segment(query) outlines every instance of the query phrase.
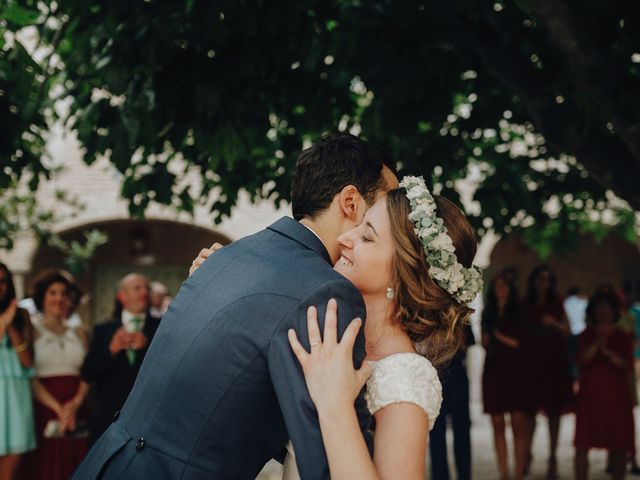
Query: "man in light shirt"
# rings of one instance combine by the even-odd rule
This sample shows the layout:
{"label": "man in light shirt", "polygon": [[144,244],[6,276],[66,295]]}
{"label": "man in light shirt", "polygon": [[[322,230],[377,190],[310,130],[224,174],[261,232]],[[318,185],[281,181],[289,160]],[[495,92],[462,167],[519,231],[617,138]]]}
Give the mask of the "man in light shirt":
{"label": "man in light shirt", "polygon": [[578,369],[576,359],[578,340],[579,335],[583,332],[586,327],[586,310],[588,303],[588,299],[581,292],[580,287],[573,286],[568,289],[566,298],[564,302],[564,308],[569,321],[571,333],[570,346],[572,375],[577,379],[578,373]]}

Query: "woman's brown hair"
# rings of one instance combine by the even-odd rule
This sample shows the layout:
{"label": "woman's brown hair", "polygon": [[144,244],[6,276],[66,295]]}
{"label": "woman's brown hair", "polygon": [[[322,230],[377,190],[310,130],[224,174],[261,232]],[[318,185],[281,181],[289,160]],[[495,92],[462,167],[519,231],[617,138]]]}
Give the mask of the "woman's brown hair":
{"label": "woman's brown hair", "polygon": [[48,269],[39,273],[34,282],[32,298],[37,309],[41,312],[43,312],[45,295],[50,286],[56,283],[62,283],[68,293],[72,285],[67,273],[57,269]]}
{"label": "woman's brown hair", "polygon": [[[410,208],[405,189],[401,188],[389,192],[387,196],[387,206],[391,231],[396,247],[394,263],[394,275],[392,286],[396,301],[396,319],[405,329],[416,345],[417,350],[428,358],[435,367],[448,361],[464,343],[463,328],[474,310],[458,302],[432,279],[428,272],[429,268],[422,245],[414,231],[414,225],[409,218]],[[477,251],[477,242],[475,232],[462,211],[453,203],[440,195],[434,195],[437,215],[442,219],[455,248],[455,253],[459,263],[466,267],[470,267]]]}

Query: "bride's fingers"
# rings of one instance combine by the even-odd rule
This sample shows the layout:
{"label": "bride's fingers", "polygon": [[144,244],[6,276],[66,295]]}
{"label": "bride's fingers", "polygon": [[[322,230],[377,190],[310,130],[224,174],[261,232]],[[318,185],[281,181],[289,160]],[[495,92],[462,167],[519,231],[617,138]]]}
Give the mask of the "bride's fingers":
{"label": "bride's fingers", "polygon": [[325,343],[336,344],[337,342],[337,301],[333,298],[328,301],[325,317],[324,332],[324,337]]}
{"label": "bride's fingers", "polygon": [[351,354],[359,330],[362,324],[361,318],[356,318],[349,324],[342,337],[340,344],[342,346]]}
{"label": "bride's fingers", "polygon": [[372,368],[368,361],[364,360],[362,364],[360,369],[356,371],[356,374],[359,381],[361,385],[364,385],[373,372]]}
{"label": "bride's fingers", "polygon": [[215,242],[210,248],[210,249],[212,252],[216,252],[222,248],[223,248],[223,245],[217,242]]}
{"label": "bride's fingers", "polygon": [[315,346],[316,347],[322,344],[322,339],[318,323],[317,316],[317,310],[315,306],[310,306],[307,310],[307,324],[309,345],[310,345],[312,352]]}
{"label": "bride's fingers", "polygon": [[293,329],[288,329],[288,339],[291,347],[298,360],[303,368],[304,370],[309,355],[305,349],[299,341],[295,332]]}

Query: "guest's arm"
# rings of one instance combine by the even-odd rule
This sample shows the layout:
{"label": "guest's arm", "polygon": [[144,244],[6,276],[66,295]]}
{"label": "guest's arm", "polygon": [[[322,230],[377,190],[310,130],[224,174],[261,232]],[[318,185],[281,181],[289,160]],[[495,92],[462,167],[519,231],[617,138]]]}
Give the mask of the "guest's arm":
{"label": "guest's arm", "polygon": [[123,340],[125,334],[123,326],[113,333],[113,329],[109,324],[97,326],[94,330],[93,338],[81,370],[81,375],[84,380],[90,383],[98,380],[111,370],[116,361],[118,354],[127,348]]}
{"label": "guest's arm", "polygon": [[77,412],[85,401],[89,390],[89,385],[82,380],[74,397],[64,404],[62,405],[61,410],[60,417],[62,424],[64,430],[73,431],[76,427]]}
{"label": "guest's arm", "polygon": [[590,341],[589,343],[584,333],[581,335],[579,349],[577,357],[577,362],[580,367],[584,367],[590,364],[595,358],[598,354],[601,348],[597,340]]}
{"label": "guest's arm", "polygon": [[633,363],[633,355],[632,340],[630,339],[624,345],[620,344],[621,345],[615,344],[612,349],[608,344],[603,342],[601,350],[603,356],[608,361],[616,368],[623,371],[627,371],[630,370]]}
{"label": "guest's arm", "polygon": [[515,349],[519,348],[520,344],[520,343],[516,338],[508,336],[504,334],[498,330],[496,330],[494,334],[496,339],[507,346],[513,349]]}
{"label": "guest's arm", "polygon": [[33,365],[33,332],[28,312],[22,309],[19,309],[17,315],[22,316],[22,328],[20,331],[14,323],[9,327],[7,333],[20,362],[24,368],[31,368]]}
{"label": "guest's arm", "polygon": [[545,325],[554,329],[564,336],[568,337],[571,333],[570,326],[568,320],[566,316],[563,312],[559,319],[551,315],[544,315],[542,318],[542,323]]}
{"label": "guest's arm", "polygon": [[59,417],[60,417],[62,410],[62,405],[58,401],[42,384],[36,377],[31,380],[32,391],[34,398],[40,403],[51,410]]}

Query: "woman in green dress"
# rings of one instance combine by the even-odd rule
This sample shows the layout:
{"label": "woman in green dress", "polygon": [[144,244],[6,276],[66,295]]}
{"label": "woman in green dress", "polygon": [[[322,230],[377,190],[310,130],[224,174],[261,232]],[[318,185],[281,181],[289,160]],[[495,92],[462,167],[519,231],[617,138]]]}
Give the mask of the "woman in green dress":
{"label": "woman in green dress", "polygon": [[6,266],[0,263],[0,479],[14,479],[23,453],[34,449],[36,445],[33,418],[33,411],[30,386],[30,378],[33,374],[32,368],[33,356],[33,333],[28,313],[24,309],[17,309],[15,289],[11,274]]}

